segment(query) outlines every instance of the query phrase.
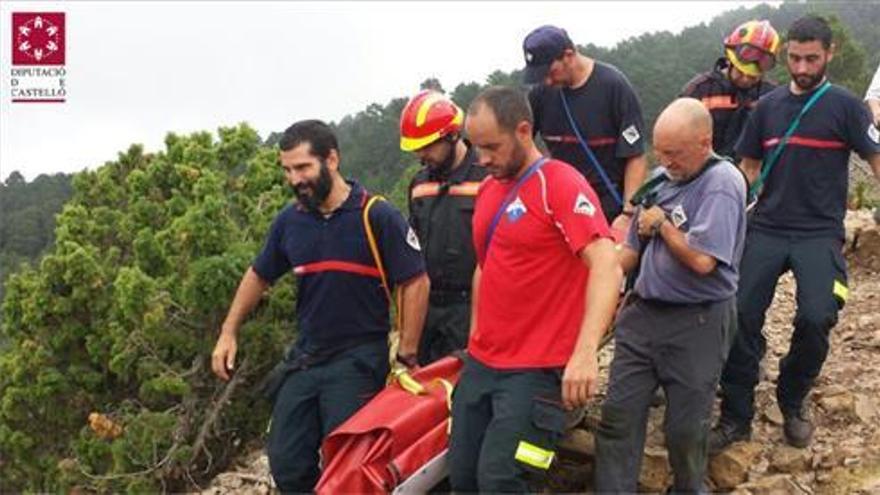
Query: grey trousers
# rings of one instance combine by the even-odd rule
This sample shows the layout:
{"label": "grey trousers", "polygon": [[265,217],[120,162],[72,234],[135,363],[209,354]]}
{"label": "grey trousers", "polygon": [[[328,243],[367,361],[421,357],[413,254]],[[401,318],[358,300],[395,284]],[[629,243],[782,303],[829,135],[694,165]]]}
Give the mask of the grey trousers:
{"label": "grey trousers", "polygon": [[669,458],[674,475],[674,491],[701,492],[707,461],[707,441],[713,400],[729,345],[730,334],[735,318],[735,299],[731,297],[725,301],[688,305],[670,305],[637,298],[624,309],[616,322],[615,353],[611,366],[608,390],[597,435],[597,458],[595,488],[597,492],[636,492],[645,441],[648,408],[657,386],[662,386],[667,398],[664,427]]}

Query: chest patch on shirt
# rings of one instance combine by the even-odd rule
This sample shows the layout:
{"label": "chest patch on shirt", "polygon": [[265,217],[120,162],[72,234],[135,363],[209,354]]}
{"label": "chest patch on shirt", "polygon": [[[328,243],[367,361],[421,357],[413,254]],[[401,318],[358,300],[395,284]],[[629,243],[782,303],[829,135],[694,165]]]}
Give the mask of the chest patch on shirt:
{"label": "chest patch on shirt", "polygon": [[420,244],[417,236],[413,229],[410,227],[407,232],[406,239],[407,244],[415,250],[417,251],[421,251]]}
{"label": "chest patch on shirt", "polygon": [[527,208],[518,195],[515,200],[506,208],[506,212],[508,219],[511,223],[515,222],[521,218],[527,211]]}
{"label": "chest patch on shirt", "polygon": [[628,144],[632,145],[640,139],[640,134],[638,130],[634,124],[626,128],[621,134]]}
{"label": "chest patch on shirt", "polygon": [[687,216],[681,204],[678,204],[672,211],[670,216],[672,222],[676,228],[680,228],[687,220]]}
{"label": "chest patch on shirt", "polygon": [[595,213],[595,207],[590,201],[583,193],[579,193],[576,199],[573,211],[575,213],[591,217],[593,217]]}
{"label": "chest patch on shirt", "polygon": [[867,134],[870,139],[876,144],[880,144],[880,130],[873,124],[869,124],[867,130]]}

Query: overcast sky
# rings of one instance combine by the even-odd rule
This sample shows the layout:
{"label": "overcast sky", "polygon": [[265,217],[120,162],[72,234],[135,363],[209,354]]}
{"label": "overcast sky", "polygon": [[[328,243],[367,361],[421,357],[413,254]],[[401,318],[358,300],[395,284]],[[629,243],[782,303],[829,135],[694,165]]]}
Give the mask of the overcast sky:
{"label": "overcast sky", "polygon": [[[682,28],[711,20],[718,13],[756,2],[324,2],[27,2],[5,1],[0,6],[0,180],[17,169],[30,181],[41,173],[72,172],[99,166],[133,143],[142,143],[150,151],[160,150],[166,132],[185,133],[248,122],[264,137],[302,118],[337,120],[374,102],[381,103],[416,92],[421,81],[434,75],[450,91],[460,82],[481,81],[494,69],[510,70],[522,66],[521,40],[533,27],[549,23],[565,27],[575,42],[610,46],[632,35],[663,30],[679,33]],[[12,104],[9,90],[11,62],[10,38],[11,12],[66,12],[67,102],[59,104]]]}

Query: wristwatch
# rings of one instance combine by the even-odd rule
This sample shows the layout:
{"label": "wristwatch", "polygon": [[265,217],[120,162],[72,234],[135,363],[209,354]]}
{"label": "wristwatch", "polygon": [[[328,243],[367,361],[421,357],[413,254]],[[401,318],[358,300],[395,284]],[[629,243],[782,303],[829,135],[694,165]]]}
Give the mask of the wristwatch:
{"label": "wristwatch", "polygon": [[656,236],[659,232],[664,222],[665,222],[669,219],[665,216],[660,219],[660,220],[653,223],[651,227],[651,237]]}

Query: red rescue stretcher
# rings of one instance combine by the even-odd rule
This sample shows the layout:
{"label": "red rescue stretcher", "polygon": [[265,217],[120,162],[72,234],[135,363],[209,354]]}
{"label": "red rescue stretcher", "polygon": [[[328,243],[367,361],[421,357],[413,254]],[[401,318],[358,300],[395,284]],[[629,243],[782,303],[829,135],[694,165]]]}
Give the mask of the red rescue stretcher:
{"label": "red rescue stretcher", "polygon": [[460,358],[449,356],[416,371],[410,376],[422,385],[424,393],[416,394],[406,390],[396,381],[387,387],[325,439],[322,448],[323,472],[315,490],[318,494],[416,492],[425,493],[447,476],[446,456],[448,440],[451,398],[451,391],[458,379],[462,366]]}

